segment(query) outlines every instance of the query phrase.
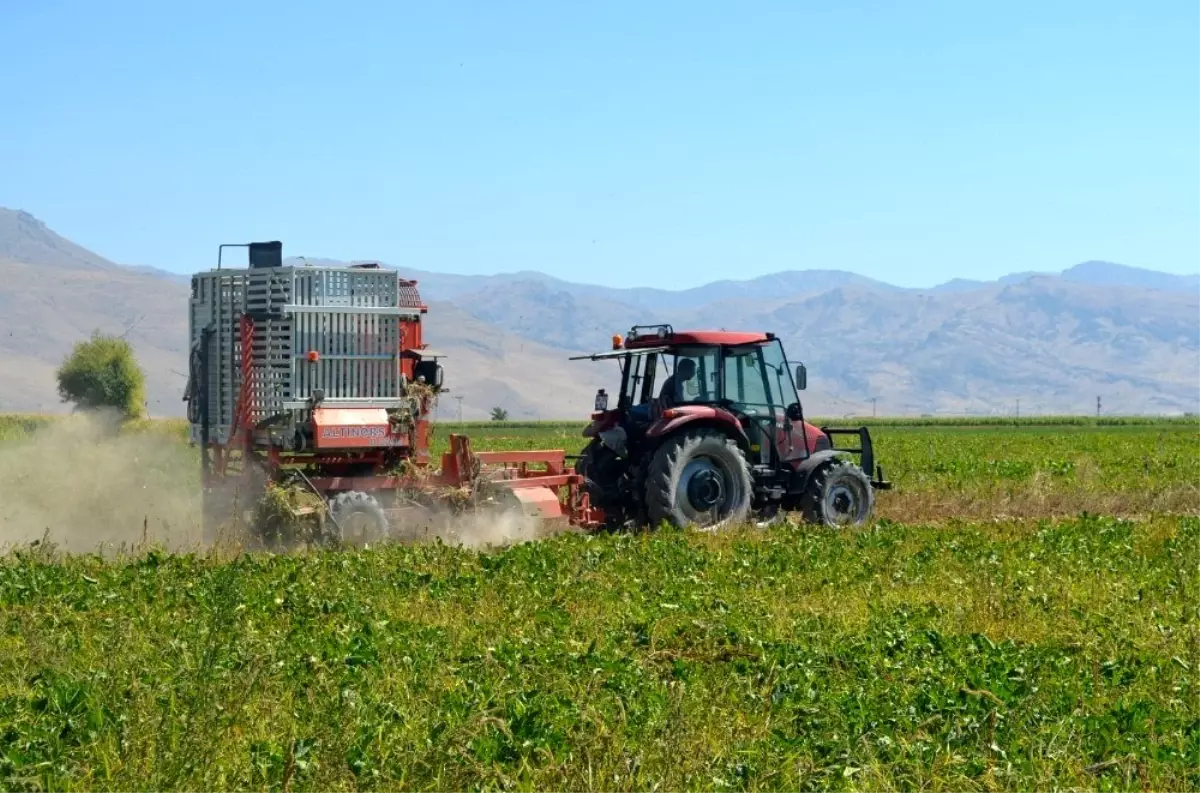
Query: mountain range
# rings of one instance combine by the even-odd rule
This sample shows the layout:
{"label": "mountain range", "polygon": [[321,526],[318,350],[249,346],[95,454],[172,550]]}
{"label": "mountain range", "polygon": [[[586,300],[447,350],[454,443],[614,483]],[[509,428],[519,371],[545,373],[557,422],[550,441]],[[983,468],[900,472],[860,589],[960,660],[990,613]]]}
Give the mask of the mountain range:
{"label": "mountain range", "polygon": [[[507,409],[512,418],[578,418],[587,414],[597,387],[616,387],[616,364],[567,361],[569,355],[606,348],[610,336],[638,323],[669,322],[677,326],[771,330],[782,338],[792,359],[805,361],[811,377],[803,399],[810,414],[992,414],[1023,413],[1092,413],[1098,396],[1108,413],[1181,413],[1200,408],[1200,274],[1178,275],[1092,260],[1055,273],[1020,272],[992,281],[956,279],[929,289],[904,288],[836,269],[786,271],[743,281],[719,281],[688,289],[619,288],[567,281],[531,271],[486,276],[446,274],[399,266],[405,276],[416,280],[430,307],[425,338],[444,355],[450,393],[442,399],[441,417],[481,418],[495,405]],[[66,239],[26,212],[0,208],[0,411],[60,411],[52,373],[73,344],[97,329],[124,334],[134,345],[147,378],[150,411],[156,415],[181,416],[187,354],[187,276],[152,266],[122,266]],[[314,266],[335,260],[306,258]]]}
{"label": "mountain range", "polygon": [[[823,292],[836,288],[858,286],[895,293],[950,293],[979,290],[990,286],[1018,284],[1039,277],[1057,277],[1071,282],[1101,286],[1133,287],[1195,294],[1200,292],[1200,274],[1177,275],[1102,261],[1087,261],[1059,272],[1023,272],[1007,275],[993,281],[954,279],[928,289],[901,287],[846,271],[813,269],[778,272],[742,281],[722,280],[687,289],[671,290],[642,287],[618,288],[567,281],[535,271],[524,271],[494,275],[466,275],[435,273],[407,267],[402,268],[406,277],[420,281],[423,292],[439,300],[452,300],[466,294],[486,291],[511,284],[534,285],[579,298],[604,300],[653,311],[699,308],[709,304],[731,300],[767,300],[786,295]],[[326,258],[288,257],[289,264],[341,265],[347,262]],[[186,282],[189,276],[164,274]]]}

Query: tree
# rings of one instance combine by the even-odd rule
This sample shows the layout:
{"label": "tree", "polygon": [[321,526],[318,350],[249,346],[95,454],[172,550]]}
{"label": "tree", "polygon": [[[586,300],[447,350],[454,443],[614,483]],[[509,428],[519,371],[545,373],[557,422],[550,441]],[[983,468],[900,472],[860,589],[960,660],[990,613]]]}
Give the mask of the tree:
{"label": "tree", "polygon": [[137,363],[132,347],[126,339],[105,335],[96,330],[89,340],[76,343],[72,351],[66,358],[57,373],[59,395],[64,402],[70,402],[82,409],[115,409],[128,419],[142,416],[145,399],[144,375]]}
{"label": "tree", "polygon": [[494,407],[491,411],[491,421],[506,421],[508,418],[508,412],[500,407]]}

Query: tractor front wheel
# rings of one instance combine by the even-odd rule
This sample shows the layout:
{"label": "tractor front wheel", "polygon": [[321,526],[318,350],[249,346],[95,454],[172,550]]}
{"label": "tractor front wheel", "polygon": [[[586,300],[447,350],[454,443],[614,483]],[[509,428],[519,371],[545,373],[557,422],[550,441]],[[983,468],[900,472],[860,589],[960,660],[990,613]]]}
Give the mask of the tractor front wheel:
{"label": "tractor front wheel", "polygon": [[822,466],[813,473],[803,496],[803,514],[806,521],[835,528],[852,525],[861,525],[870,518],[874,505],[874,494],[870,481],[860,467],[846,460],[836,460]]}
{"label": "tractor front wheel", "polygon": [[735,442],[723,433],[708,428],[683,432],[665,441],[655,452],[647,470],[646,481],[646,503],[649,519],[654,525],[664,521],[677,527],[692,526],[711,531],[745,520],[750,512],[753,487],[748,463]]}
{"label": "tractor front wheel", "polygon": [[369,494],[356,491],[352,491],[339,494],[329,501],[329,509],[336,525],[334,531],[340,530],[339,535],[343,544],[359,548],[388,539],[389,532],[389,521],[387,515],[377,500]]}

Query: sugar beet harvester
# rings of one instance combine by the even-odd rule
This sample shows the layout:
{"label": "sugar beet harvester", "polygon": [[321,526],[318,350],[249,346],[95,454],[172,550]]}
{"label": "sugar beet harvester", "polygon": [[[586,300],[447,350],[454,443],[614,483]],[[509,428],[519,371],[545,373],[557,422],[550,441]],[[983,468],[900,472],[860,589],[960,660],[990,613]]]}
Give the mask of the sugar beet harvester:
{"label": "sugar beet harvester", "polygon": [[[755,517],[769,519],[788,509],[824,525],[861,524],[871,516],[875,490],[890,487],[876,464],[868,428],[818,428],[806,422],[796,394],[805,387],[805,367],[797,365],[795,382],[780,342],[772,334],[700,331],[677,332],[668,325],[634,327],[625,339],[614,335],[612,349],[583,358],[619,361],[622,379],[615,409],[602,388],[584,435],[588,440],[572,471],[566,468],[566,451],[474,452],[466,436],[452,434],[438,470],[430,466],[431,411],[443,387],[443,367],[422,338],[423,305],[415,283],[375,264],[334,267],[284,266],[280,242],[219,247],[217,269],[193,275],[190,315],[192,349],[188,395],[192,440],[201,447],[206,524],[209,531],[260,501],[267,483],[308,490],[319,497],[332,525],[319,536],[355,545],[379,539],[417,539],[457,509],[516,511],[541,520],[591,529],[665,523],[713,529]],[[247,268],[222,267],[225,247],[248,248]],[[858,448],[835,449],[832,437],[856,435]],[[656,394],[656,372],[673,371]]]}
{"label": "sugar beet harvester", "polygon": [[[473,452],[467,437],[453,434],[438,471],[430,466],[431,413],[444,381],[438,354],[424,344],[421,321],[427,310],[413,281],[373,264],[336,267],[285,266],[279,241],[219,246],[217,268],[192,276],[190,306],[191,362],[187,399],[192,442],[201,448],[206,533],[210,541],[218,529],[242,521],[261,501],[267,484],[306,489],[319,496],[329,518],[319,538],[357,545],[382,539],[416,539],[446,518],[449,509],[517,510],[540,519],[586,526],[596,522],[589,514],[581,476],[567,469],[565,451]],[[225,248],[247,248],[247,267],[224,267]]]}

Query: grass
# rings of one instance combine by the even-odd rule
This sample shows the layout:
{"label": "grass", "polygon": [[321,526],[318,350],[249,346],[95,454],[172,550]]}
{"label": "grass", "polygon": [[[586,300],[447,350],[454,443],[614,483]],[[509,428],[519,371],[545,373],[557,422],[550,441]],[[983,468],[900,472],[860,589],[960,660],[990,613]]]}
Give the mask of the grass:
{"label": "grass", "polygon": [[[435,545],[232,559],[143,549],[124,558],[61,554],[43,544],[0,558],[0,788],[8,790],[191,789],[694,789],[1179,790],[1200,788],[1200,620],[1200,427],[1191,422],[1118,425],[878,426],[875,446],[897,490],[880,495],[879,521],[856,532],[836,533],[799,525],[705,535],[673,531],[592,537],[570,534],[487,553]],[[508,424],[467,427],[477,448],[580,448],[579,425]],[[176,443],[179,426],[133,428]]]}
{"label": "grass", "polygon": [[231,562],[153,555],[119,564],[21,554],[0,567],[0,728],[4,736],[0,773],[5,789],[357,789],[530,789],[1046,789],[1195,789],[1197,784],[1196,581],[1198,521],[1194,518],[1131,522],[1089,517],[1073,521],[937,529],[886,523],[848,537],[797,529],[696,539],[680,533],[592,538],[570,535],[489,555],[436,546],[292,557],[244,557]]}

